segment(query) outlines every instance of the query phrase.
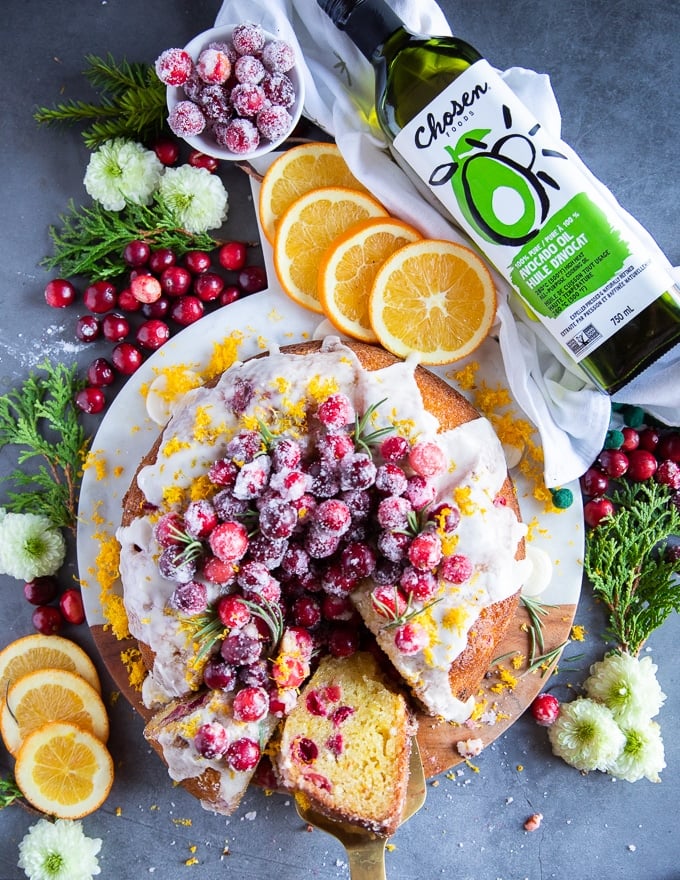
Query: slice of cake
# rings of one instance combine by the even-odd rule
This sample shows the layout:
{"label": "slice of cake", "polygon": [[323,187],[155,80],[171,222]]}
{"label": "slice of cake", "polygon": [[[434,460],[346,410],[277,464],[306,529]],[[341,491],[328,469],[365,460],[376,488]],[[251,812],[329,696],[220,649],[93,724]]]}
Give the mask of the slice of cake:
{"label": "slice of cake", "polygon": [[170,778],[179,782],[209,810],[229,815],[236,809],[260,761],[262,747],[269,739],[279,720],[269,712],[269,701],[263,689],[249,688],[238,700],[231,694],[220,691],[204,691],[171,701],[151,718],[144,730],[145,737],[167,765]]}
{"label": "slice of cake", "polygon": [[313,806],[333,818],[359,825],[380,835],[392,835],[397,828],[402,813],[408,782],[411,739],[416,729],[405,698],[386,682],[372,654],[359,652],[346,659],[325,657],[302,692],[297,704],[285,721],[275,766],[283,785],[291,791],[305,795]]}

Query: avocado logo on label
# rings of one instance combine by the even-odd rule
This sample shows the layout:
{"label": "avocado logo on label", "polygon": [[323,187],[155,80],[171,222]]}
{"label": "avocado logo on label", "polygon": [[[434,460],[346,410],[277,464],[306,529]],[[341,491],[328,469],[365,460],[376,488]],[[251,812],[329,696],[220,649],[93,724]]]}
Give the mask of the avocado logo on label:
{"label": "avocado logo on label", "polygon": [[[487,241],[500,245],[521,247],[536,236],[549,213],[550,205],[548,189],[559,190],[559,183],[544,170],[536,170],[537,150],[531,139],[541,127],[537,124],[527,135],[511,133],[502,136],[495,143],[489,144],[490,129],[474,129],[461,136],[454,146],[446,145],[445,149],[452,160],[435,167],[428,182],[434,187],[450,183],[459,208],[472,229]],[[506,130],[511,128],[512,123],[510,109],[503,105],[503,117]],[[541,156],[566,159],[564,155],[554,150],[541,150]]]}

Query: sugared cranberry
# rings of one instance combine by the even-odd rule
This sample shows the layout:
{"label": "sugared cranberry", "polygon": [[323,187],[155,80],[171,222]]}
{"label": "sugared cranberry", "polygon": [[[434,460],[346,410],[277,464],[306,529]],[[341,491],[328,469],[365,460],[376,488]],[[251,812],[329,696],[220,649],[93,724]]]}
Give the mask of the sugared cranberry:
{"label": "sugared cranberry", "polygon": [[657,470],[657,460],[652,452],[642,449],[634,449],[628,453],[629,464],[627,472],[627,478],[635,482],[643,482],[651,478]]}
{"label": "sugared cranberry", "polygon": [[267,286],[266,270],[259,266],[249,266],[241,269],[238,275],[237,283],[246,294],[250,294],[264,290]]}
{"label": "sugared cranberry", "polygon": [[203,679],[206,686],[210,689],[216,690],[231,691],[235,685],[237,678],[235,668],[219,658],[211,658],[204,668],[203,675]]}
{"label": "sugared cranberry", "polygon": [[435,568],[441,559],[442,553],[442,549],[441,540],[435,531],[423,531],[414,538],[409,547],[407,554],[410,562],[416,569],[424,571],[429,571]]}
{"label": "sugared cranberry", "polygon": [[162,346],[170,337],[170,329],[166,323],[158,319],[149,319],[139,326],[135,336],[136,342],[143,348],[150,350],[156,350]]}
{"label": "sugared cranberry", "polygon": [[244,772],[253,769],[259,761],[261,752],[258,743],[251,739],[247,738],[240,738],[231,744],[228,749],[226,755],[226,762],[231,769],[238,772]]}
{"label": "sugared cranberry", "polygon": [[674,490],[680,490],[680,466],[678,463],[668,460],[660,462],[655,475],[657,482],[668,486]]}
{"label": "sugared cranberry", "polygon": [[143,356],[140,350],[133,343],[121,342],[115,346],[111,354],[111,358],[114,366],[122,375],[130,375],[136,371],[141,365],[143,361]]}
{"label": "sugared cranberry", "polygon": [[446,457],[443,451],[439,445],[432,441],[423,441],[415,444],[409,452],[408,461],[414,472],[424,477],[429,477],[443,472],[446,467]]}
{"label": "sugared cranberry", "polygon": [[128,266],[135,268],[146,265],[149,259],[151,251],[148,243],[138,239],[135,239],[127,244],[123,251],[123,259]]}
{"label": "sugared cranberry", "polygon": [[80,411],[90,414],[95,414],[100,412],[104,409],[106,402],[104,393],[99,387],[93,386],[87,386],[76,393],[75,400],[75,405]]}
{"label": "sugared cranberry", "polygon": [[101,332],[101,325],[99,319],[92,315],[85,315],[78,319],[76,326],[76,337],[83,342],[91,342],[98,338]]}
{"label": "sugared cranberry", "polygon": [[408,622],[396,628],[394,635],[394,641],[397,648],[400,652],[406,655],[411,655],[417,653],[425,648],[429,642],[427,632],[422,625],[416,622]]}
{"label": "sugared cranberry", "polygon": [[44,635],[49,635],[58,633],[62,628],[64,624],[64,619],[60,609],[55,606],[49,605],[40,605],[34,611],[32,617],[32,623],[36,631]]}
{"label": "sugared cranberry", "polygon": [[85,307],[90,311],[96,314],[102,314],[109,311],[115,307],[117,300],[116,288],[110,282],[104,281],[97,281],[87,287],[84,293],[83,300]]}
{"label": "sugared cranberry", "polygon": [[206,251],[188,251],[184,258],[184,264],[189,271],[195,275],[199,275],[207,272],[211,265],[211,260],[210,256]]}
{"label": "sugared cranberry", "polygon": [[294,620],[296,624],[309,630],[313,630],[320,624],[322,616],[321,607],[319,601],[311,596],[300,596],[293,604],[292,611]]}
{"label": "sugared cranberry", "polygon": [[218,255],[218,260],[221,266],[225,269],[233,271],[237,271],[241,269],[245,266],[247,255],[247,247],[244,242],[234,241],[226,243],[219,248]]}
{"label": "sugared cranberry", "polygon": [[75,287],[70,281],[63,279],[53,279],[47,283],[44,293],[46,303],[53,308],[64,308],[70,305],[76,300],[77,294]]}
{"label": "sugared cranberry", "polygon": [[228,663],[235,666],[251,665],[259,659],[262,652],[262,644],[258,638],[248,634],[244,630],[240,630],[229,634],[223,641],[220,649],[222,658]]}
{"label": "sugared cranberry", "polygon": [[127,319],[119,313],[114,312],[104,316],[102,320],[102,331],[104,338],[111,342],[119,342],[126,338],[130,331],[130,325]]}
{"label": "sugared cranberry", "polygon": [[59,606],[64,619],[69,623],[75,625],[79,625],[83,623],[85,619],[85,614],[81,592],[78,589],[72,588],[63,592],[59,600]]}
{"label": "sugared cranberry", "polygon": [[165,85],[180,86],[186,82],[193,69],[193,61],[188,52],[183,49],[175,48],[170,48],[163,51],[154,63],[154,68],[158,77]]}
{"label": "sugared cranberry", "polygon": [[613,515],[615,509],[614,505],[610,499],[601,497],[596,497],[587,502],[584,506],[584,519],[587,525],[591,527],[597,527],[604,519]]}
{"label": "sugared cranberry", "polygon": [[34,580],[24,583],[24,595],[27,601],[34,605],[46,605],[55,599],[59,591],[59,585],[55,577],[51,576],[34,577]]}
{"label": "sugared cranberry", "polygon": [[227,562],[237,562],[243,557],[248,547],[248,534],[246,528],[240,523],[231,521],[217,525],[210,534],[209,541],[212,552],[220,559]]}
{"label": "sugared cranberry", "polygon": [[233,706],[233,715],[236,720],[244,722],[255,722],[261,720],[267,713],[269,706],[269,698],[266,690],[260,686],[253,686],[244,688],[238,692],[234,699]]}
{"label": "sugared cranberry", "polygon": [[222,623],[230,629],[237,629],[246,625],[251,618],[251,613],[244,601],[239,597],[235,595],[226,595],[219,599],[216,607],[217,613]]}
{"label": "sugared cranberry", "polygon": [[328,642],[328,649],[331,655],[335,657],[348,657],[355,653],[359,647],[359,634],[356,627],[348,625],[339,625],[333,629],[329,635]]}
{"label": "sugared cranberry", "polygon": [[229,740],[227,732],[224,726],[220,723],[216,721],[206,722],[200,726],[194,737],[194,745],[198,753],[203,757],[209,760],[221,758],[225,753],[227,749]]}

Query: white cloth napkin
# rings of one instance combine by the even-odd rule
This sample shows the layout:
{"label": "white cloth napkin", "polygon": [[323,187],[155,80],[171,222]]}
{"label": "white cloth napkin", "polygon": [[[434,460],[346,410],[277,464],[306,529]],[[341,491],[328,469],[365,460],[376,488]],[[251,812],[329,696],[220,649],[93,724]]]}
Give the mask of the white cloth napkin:
{"label": "white cloth napkin", "polygon": [[[335,139],[351,170],[393,214],[412,224],[427,236],[457,240],[469,245],[469,240],[422,197],[386,151],[386,141],[380,130],[368,121],[374,101],[374,76],[370,64],[342,31],[338,30],[314,0],[224,0],[215,25],[257,20],[265,29],[299,45],[304,61],[302,65],[306,88],[304,114]],[[509,387],[517,403],[538,428],[544,450],[546,486],[560,486],[580,476],[600,451],[610,421],[611,399],[594,388],[582,372],[562,354],[539,323],[531,322],[509,304],[509,284],[493,271],[500,298],[496,326]],[[673,424],[680,411],[680,346],[665,358],[665,366],[648,373],[616,399],[643,406],[659,418]],[[555,138],[560,138],[561,115],[547,75],[516,67],[501,75]],[[452,30],[435,0],[389,0],[391,6],[413,32],[448,36]],[[651,237],[618,206],[610,192],[586,172],[660,259],[670,265]]]}

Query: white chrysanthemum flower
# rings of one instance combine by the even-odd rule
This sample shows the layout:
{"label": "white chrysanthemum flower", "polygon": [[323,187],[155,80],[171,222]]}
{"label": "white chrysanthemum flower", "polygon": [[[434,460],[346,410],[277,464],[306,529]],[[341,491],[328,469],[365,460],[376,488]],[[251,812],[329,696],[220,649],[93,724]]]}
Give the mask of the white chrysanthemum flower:
{"label": "white chrysanthemum flower", "polygon": [[600,770],[606,772],[625,746],[625,737],[615,721],[611,712],[606,706],[586,698],[577,698],[575,701],[561,704],[559,716],[547,730],[554,754],[560,757],[573,767],[583,771]]}
{"label": "white chrysanthemum flower", "polygon": [[219,228],[226,219],[228,211],[228,195],[219,177],[202,168],[197,168],[186,164],[176,168],[167,168],[159,184],[158,200],[171,211],[177,224],[193,234],[203,233],[210,229]]}
{"label": "white chrysanthemum flower", "polygon": [[44,818],[31,827],[19,845],[20,858],[17,865],[24,870],[29,880],[89,880],[100,872],[97,856],[101,848],[102,842],[100,838],[88,838],[83,832],[81,823],[77,821],[57,819],[54,823]]}
{"label": "white chrysanthemum flower", "polygon": [[85,174],[84,183],[86,190],[90,196],[108,210],[122,210],[127,203],[145,205],[150,203],[160,180],[164,167],[154,152],[146,149],[139,143],[121,138],[117,138],[106,142],[91,155]]}
{"label": "white chrysanthemum flower", "polygon": [[623,750],[608,771],[615,777],[631,782],[644,778],[656,783],[661,781],[659,774],[666,767],[664,749],[660,727],[656,722],[649,720],[638,726],[623,729],[626,740]]}
{"label": "white chrysanthemum flower", "polygon": [[64,562],[66,545],[63,535],[47,516],[37,514],[7,513],[0,520],[0,572],[27,582],[37,577],[54,575]]}
{"label": "white chrysanthemum flower", "polygon": [[584,682],[584,689],[588,696],[605,704],[611,711],[619,724],[624,727],[633,727],[652,718],[658,713],[666,698],[656,678],[657,667],[648,656],[639,659],[627,653],[613,653],[591,666],[589,678]]}

